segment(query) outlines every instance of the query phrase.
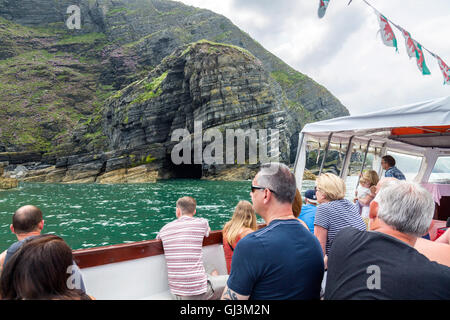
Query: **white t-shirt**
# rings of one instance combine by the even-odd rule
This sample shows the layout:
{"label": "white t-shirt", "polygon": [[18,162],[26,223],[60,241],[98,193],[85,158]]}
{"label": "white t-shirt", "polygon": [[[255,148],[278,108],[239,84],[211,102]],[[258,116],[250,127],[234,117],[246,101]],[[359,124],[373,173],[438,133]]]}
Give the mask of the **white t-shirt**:
{"label": "white t-shirt", "polygon": [[[357,196],[358,200],[365,198],[368,194],[372,194],[371,193],[370,189],[359,185],[357,189]],[[361,205],[361,216],[363,219],[368,218],[369,218],[369,206],[365,206]]]}
{"label": "white t-shirt", "polygon": [[360,185],[359,185],[357,189],[357,196],[358,200],[361,199],[365,198],[367,195],[371,193],[369,188],[364,187]]}

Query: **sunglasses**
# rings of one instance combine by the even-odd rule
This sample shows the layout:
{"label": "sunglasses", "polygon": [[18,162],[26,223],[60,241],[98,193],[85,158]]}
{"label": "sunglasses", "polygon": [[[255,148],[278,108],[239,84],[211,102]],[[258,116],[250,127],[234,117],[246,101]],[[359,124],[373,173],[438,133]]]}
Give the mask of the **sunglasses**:
{"label": "sunglasses", "polygon": [[252,193],[256,190],[263,190],[267,189],[273,193],[277,194],[276,193],[276,192],[270,189],[265,187],[257,186],[252,185],[251,187],[251,191]]}

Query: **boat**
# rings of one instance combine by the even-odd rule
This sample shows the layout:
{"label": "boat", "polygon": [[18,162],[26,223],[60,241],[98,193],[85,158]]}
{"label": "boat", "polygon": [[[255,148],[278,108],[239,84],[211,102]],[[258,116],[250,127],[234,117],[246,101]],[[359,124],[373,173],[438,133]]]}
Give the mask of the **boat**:
{"label": "boat", "polygon": [[[301,189],[306,162],[307,150],[311,144],[325,146],[325,154],[322,158],[319,174],[324,171],[324,164],[327,153],[332,149],[339,150],[346,146],[343,161],[338,173],[341,178],[347,180],[351,156],[355,149],[364,153],[360,172],[362,173],[367,163],[369,153],[373,157],[372,169],[376,171],[380,177],[384,175],[381,165],[381,157],[387,154],[399,154],[417,158],[421,161],[417,173],[412,179],[426,188],[433,194],[436,203],[433,221],[429,230],[430,240],[434,240],[436,236],[436,229],[446,226],[446,221],[450,216],[450,167],[441,166],[444,162],[448,164],[450,160],[450,96],[401,106],[386,108],[382,108],[378,111],[358,115],[342,117],[306,124],[299,135],[299,143],[294,168],[294,172],[299,190]],[[437,175],[443,179],[436,179]]]}
{"label": "boat", "polygon": [[[420,167],[414,180],[430,187],[439,187],[441,183],[431,183],[429,179],[436,163],[442,157],[450,157],[450,97],[447,97],[409,105],[380,110],[376,112],[353,116],[344,117],[307,124],[300,133],[296,160],[294,170],[299,190],[301,189],[303,174],[305,168],[307,143],[312,141],[325,147],[323,159],[332,148],[343,150],[342,146],[346,146],[345,156],[339,174],[343,179],[347,177],[351,154],[355,147],[365,151],[361,171],[363,170],[369,153],[374,155],[373,167],[381,176],[382,172],[380,163],[381,157],[389,152],[393,152],[423,157]],[[162,243],[159,239],[79,250],[73,252],[75,261],[81,269],[87,293],[98,299],[119,300],[131,299],[140,300],[166,300],[173,299],[168,286],[167,270]],[[203,252],[204,264],[214,268],[222,275],[227,274],[223,248],[221,231],[212,231],[203,243]],[[437,228],[445,226],[445,221],[450,215],[450,195],[443,194],[439,201],[430,231],[431,240],[435,238]],[[320,170],[321,173],[325,164],[322,159]],[[443,187],[450,185],[442,183]]]}

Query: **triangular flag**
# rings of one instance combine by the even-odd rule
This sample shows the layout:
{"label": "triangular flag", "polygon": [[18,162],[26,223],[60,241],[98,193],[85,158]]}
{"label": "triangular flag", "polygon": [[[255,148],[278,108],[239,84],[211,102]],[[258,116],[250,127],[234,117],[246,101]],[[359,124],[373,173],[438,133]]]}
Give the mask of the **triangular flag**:
{"label": "triangular flag", "polygon": [[434,55],[438,62],[438,64],[443,74],[444,78],[444,84],[446,84],[450,85],[450,70],[448,66],[445,63],[439,56],[435,55]]}
{"label": "triangular flag", "polygon": [[417,65],[420,71],[421,71],[423,75],[427,75],[431,74],[425,62],[424,55],[422,48],[422,47],[419,43],[414,40],[413,39],[416,49],[416,53]]}
{"label": "triangular flag", "polygon": [[405,39],[407,52],[410,58],[415,57],[417,62],[417,65],[419,69],[423,75],[427,75],[431,73],[430,72],[427,66],[426,67],[423,51],[421,45],[413,39],[412,38],[409,32],[401,28],[400,28]]}
{"label": "triangular flag", "polygon": [[379,21],[380,27],[380,33],[384,44],[387,46],[395,47],[397,52],[398,51],[397,42],[397,40],[393,31],[387,19],[381,14],[377,12],[376,12]]}
{"label": "triangular flag", "polygon": [[330,1],[331,0],[319,0],[319,5],[318,14],[319,18],[322,18],[325,14]]}
{"label": "triangular flag", "polygon": [[416,57],[416,50],[414,42],[409,33],[405,30],[401,28],[402,33],[405,39],[405,43],[407,51],[409,58]]}

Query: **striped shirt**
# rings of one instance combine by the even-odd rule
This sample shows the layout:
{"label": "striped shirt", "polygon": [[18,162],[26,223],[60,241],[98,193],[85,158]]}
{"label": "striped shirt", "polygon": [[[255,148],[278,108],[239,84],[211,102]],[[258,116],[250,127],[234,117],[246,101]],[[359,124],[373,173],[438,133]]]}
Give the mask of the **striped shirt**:
{"label": "striped shirt", "polygon": [[326,245],[326,254],[328,255],[335,237],[340,230],[347,227],[353,227],[364,232],[366,230],[366,226],[359,213],[359,206],[346,199],[341,199],[318,205],[317,208],[314,224],[328,230]]}
{"label": "striped shirt", "polygon": [[207,291],[207,276],[203,264],[202,245],[204,237],[209,235],[209,225],[207,219],[182,216],[180,218],[167,224],[161,229],[156,238],[162,240],[167,265],[169,286],[173,294],[183,296],[191,296],[203,294]]}

